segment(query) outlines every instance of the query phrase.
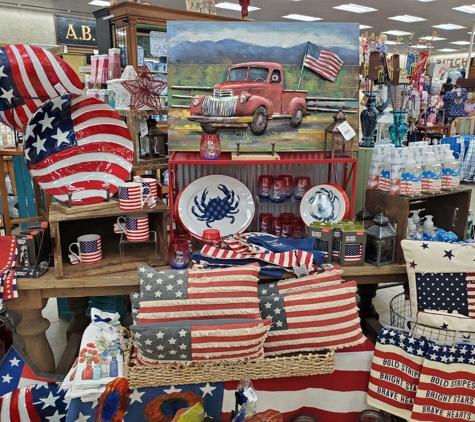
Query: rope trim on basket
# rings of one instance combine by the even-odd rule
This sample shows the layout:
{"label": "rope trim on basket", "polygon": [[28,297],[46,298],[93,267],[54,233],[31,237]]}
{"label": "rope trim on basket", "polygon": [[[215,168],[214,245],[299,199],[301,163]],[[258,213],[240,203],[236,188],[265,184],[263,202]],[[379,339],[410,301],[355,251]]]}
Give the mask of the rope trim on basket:
{"label": "rope trim on basket", "polygon": [[195,384],[209,382],[221,382],[238,380],[244,377],[251,379],[262,379],[329,374],[334,371],[336,359],[335,350],[332,349],[320,352],[306,353],[284,356],[268,357],[253,361],[223,361],[180,363],[169,363],[141,366],[130,366],[130,362],[134,345],[133,333],[122,327],[120,335],[121,346],[124,354],[124,376],[128,379],[131,389],[169,385]]}

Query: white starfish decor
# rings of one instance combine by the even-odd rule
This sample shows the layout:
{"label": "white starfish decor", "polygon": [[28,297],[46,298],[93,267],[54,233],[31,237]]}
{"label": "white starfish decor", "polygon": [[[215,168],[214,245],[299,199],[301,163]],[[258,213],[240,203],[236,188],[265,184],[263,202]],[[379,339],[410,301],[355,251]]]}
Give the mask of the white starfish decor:
{"label": "white starfish decor", "polygon": [[125,69],[120,79],[115,79],[107,81],[108,89],[113,91],[116,95],[115,104],[115,108],[118,110],[126,110],[130,109],[131,98],[132,94],[128,91],[125,88],[122,84],[123,81],[136,79],[137,74],[133,66],[129,65]]}

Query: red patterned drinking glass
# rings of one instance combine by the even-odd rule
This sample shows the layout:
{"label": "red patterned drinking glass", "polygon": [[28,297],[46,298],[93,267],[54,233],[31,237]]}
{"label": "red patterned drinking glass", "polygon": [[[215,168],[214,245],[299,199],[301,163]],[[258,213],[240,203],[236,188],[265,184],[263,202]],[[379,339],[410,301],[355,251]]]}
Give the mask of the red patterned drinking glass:
{"label": "red patterned drinking glass", "polygon": [[258,230],[259,232],[268,233],[271,231],[272,227],[272,223],[273,215],[270,213],[260,213],[258,219]]}
{"label": "red patterned drinking glass", "polygon": [[200,151],[200,155],[203,160],[216,160],[220,157],[221,151],[221,147],[219,134],[215,133],[215,134],[201,134]]}
{"label": "red patterned drinking glass", "polygon": [[281,237],[282,235],[282,219],[278,217],[274,217],[272,220],[272,226],[271,233],[278,237]]}
{"label": "red patterned drinking glass", "polygon": [[203,232],[202,237],[202,241],[204,244],[216,247],[220,247],[222,242],[220,231],[216,229],[205,229]]}
{"label": "red patterned drinking glass", "polygon": [[294,198],[298,201],[300,201],[308,190],[311,188],[311,181],[310,177],[304,176],[300,176],[295,178],[294,182],[293,191]]}
{"label": "red patterned drinking glass", "polygon": [[287,188],[287,199],[291,198],[293,193],[293,179],[292,175],[280,175],[279,174],[278,179],[282,179],[285,180]]}
{"label": "red patterned drinking glass", "polygon": [[262,175],[258,177],[257,188],[258,197],[268,199],[270,191],[271,185],[274,179],[273,176],[267,175]]}
{"label": "red patterned drinking glass", "polygon": [[305,224],[301,218],[295,218],[292,223],[294,227],[293,236],[293,237],[298,239],[307,237],[307,228]]}
{"label": "red patterned drinking glass", "polygon": [[172,269],[183,269],[187,267],[191,259],[188,241],[182,240],[173,239],[169,244],[168,253],[168,258],[169,264]]}
{"label": "red patterned drinking glass", "polygon": [[191,234],[187,231],[183,229],[177,229],[173,231],[173,238],[177,240],[185,240],[187,241],[189,245],[190,253],[192,253],[192,239]]}
{"label": "red patterned drinking glass", "polygon": [[295,219],[295,215],[293,213],[287,212],[282,212],[284,213],[280,213],[279,216],[282,220],[284,222],[290,222],[294,220]]}
{"label": "red patterned drinking glass", "polygon": [[283,179],[281,179],[277,178],[272,181],[269,192],[269,199],[273,202],[277,203],[284,202],[287,198],[287,182]]}
{"label": "red patterned drinking glass", "polygon": [[282,225],[282,237],[285,238],[292,238],[293,236],[294,225],[292,221],[287,221],[289,222],[283,222]]}

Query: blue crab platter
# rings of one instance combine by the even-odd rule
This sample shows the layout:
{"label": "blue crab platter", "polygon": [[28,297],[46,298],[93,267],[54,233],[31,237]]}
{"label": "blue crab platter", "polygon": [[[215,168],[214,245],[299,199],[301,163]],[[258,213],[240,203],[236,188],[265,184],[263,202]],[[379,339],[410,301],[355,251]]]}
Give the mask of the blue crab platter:
{"label": "blue crab platter", "polygon": [[349,199],[345,191],[337,185],[333,184],[321,184],[313,187],[307,191],[301,201],[300,208],[300,213],[304,223],[308,226],[316,221],[335,223],[343,219],[349,210]]}
{"label": "blue crab platter", "polygon": [[236,179],[225,175],[209,175],[198,179],[189,184],[181,191],[178,202],[178,216],[183,226],[197,239],[201,239],[203,231],[210,228],[218,229],[222,237],[243,232],[250,224],[254,216],[255,206],[251,192],[243,183]]}

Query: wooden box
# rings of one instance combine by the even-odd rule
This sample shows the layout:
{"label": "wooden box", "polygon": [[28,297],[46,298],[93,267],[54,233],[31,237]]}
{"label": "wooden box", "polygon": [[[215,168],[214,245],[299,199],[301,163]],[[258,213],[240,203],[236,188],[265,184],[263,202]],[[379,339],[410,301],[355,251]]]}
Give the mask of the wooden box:
{"label": "wooden box", "polygon": [[[139,263],[151,266],[158,266],[167,265],[167,227],[168,207],[160,201],[153,209],[146,208],[141,211],[124,211],[120,210],[118,201],[113,201],[87,206],[78,206],[68,209],[57,203],[51,204],[49,218],[54,246],[54,254],[55,276],[59,278],[76,278],[127,271],[136,269]],[[113,226],[119,216],[122,216],[147,212],[149,216],[149,229],[157,233],[158,248],[156,257],[154,244],[141,242],[127,244],[121,265],[119,249],[120,234],[114,233]],[[72,265],[69,261],[69,245],[77,241],[78,237],[87,234],[100,234],[102,244],[102,260],[94,264],[80,264]]]}
{"label": "wooden box", "polygon": [[420,210],[420,216],[429,215],[434,215],[434,225],[445,230],[454,232],[461,241],[465,238],[471,194],[471,189],[461,188],[454,191],[445,191],[435,194],[426,194],[416,197],[405,197],[376,190],[368,189],[366,192],[365,209],[374,216],[381,212],[389,218],[390,222],[397,231],[397,240],[396,263],[401,264],[405,263],[400,243],[400,241],[406,238],[408,217],[410,217],[410,212],[414,210]]}

